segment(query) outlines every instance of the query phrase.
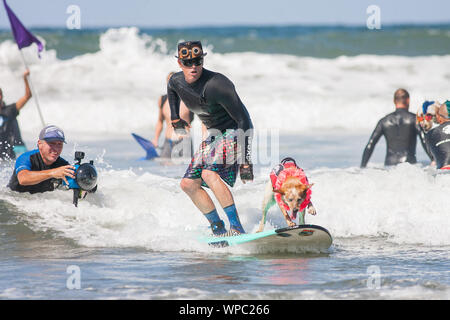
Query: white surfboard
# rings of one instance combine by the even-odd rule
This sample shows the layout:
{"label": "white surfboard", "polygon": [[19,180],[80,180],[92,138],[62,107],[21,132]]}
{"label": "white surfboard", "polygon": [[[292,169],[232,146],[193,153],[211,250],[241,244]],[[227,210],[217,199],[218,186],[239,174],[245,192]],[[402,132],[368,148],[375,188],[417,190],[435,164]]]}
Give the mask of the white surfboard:
{"label": "white surfboard", "polygon": [[328,249],[332,243],[332,238],[330,233],[323,227],[315,225],[305,225],[296,226],[264,231],[259,233],[236,235],[238,236],[219,237],[215,236],[206,236],[200,237],[200,241],[215,247],[224,247],[240,245],[261,251],[318,251],[322,252]]}

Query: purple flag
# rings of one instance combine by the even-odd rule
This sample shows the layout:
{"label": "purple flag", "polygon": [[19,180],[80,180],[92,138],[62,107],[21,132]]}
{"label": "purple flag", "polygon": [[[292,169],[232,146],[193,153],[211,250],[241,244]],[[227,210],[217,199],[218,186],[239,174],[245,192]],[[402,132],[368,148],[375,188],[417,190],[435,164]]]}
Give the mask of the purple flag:
{"label": "purple flag", "polygon": [[25,28],[14,13],[9,7],[6,2],[6,0],[3,0],[5,8],[9,18],[13,34],[19,49],[30,46],[32,43],[36,43],[38,47],[38,55],[43,50],[43,46],[41,42],[30,32]]}

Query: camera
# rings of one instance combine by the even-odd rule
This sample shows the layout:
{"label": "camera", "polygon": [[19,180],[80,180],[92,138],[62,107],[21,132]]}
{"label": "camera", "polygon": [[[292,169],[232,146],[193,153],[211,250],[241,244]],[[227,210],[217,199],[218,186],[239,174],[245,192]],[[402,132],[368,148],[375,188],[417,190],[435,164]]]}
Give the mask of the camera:
{"label": "camera", "polygon": [[77,207],[78,201],[81,197],[82,191],[93,193],[97,190],[97,172],[93,164],[93,160],[90,160],[89,163],[81,163],[85,156],[85,153],[80,151],[76,151],[74,156],[75,160],[75,165],[74,163],[75,171],[75,178],[66,177],[69,184],[64,183],[69,189],[73,189],[74,193],[73,200],[74,205]]}

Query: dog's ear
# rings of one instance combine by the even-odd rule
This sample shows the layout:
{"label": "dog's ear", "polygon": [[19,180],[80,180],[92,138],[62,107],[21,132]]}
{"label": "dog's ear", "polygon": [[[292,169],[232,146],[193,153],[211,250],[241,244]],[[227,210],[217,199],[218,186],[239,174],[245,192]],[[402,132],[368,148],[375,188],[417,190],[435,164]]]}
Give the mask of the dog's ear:
{"label": "dog's ear", "polygon": [[277,189],[273,189],[274,194],[275,193],[278,193],[282,195],[284,195],[284,192],[281,190]]}

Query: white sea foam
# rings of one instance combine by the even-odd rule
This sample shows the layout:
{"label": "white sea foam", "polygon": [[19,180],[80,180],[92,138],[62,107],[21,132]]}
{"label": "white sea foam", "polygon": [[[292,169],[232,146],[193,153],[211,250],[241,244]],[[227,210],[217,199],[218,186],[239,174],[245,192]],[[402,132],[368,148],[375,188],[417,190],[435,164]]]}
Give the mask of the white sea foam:
{"label": "white sea foam", "polygon": [[[392,97],[396,88],[403,87],[411,92],[411,111],[415,112],[424,99],[435,99],[442,101],[448,98],[447,82],[450,75],[450,55],[444,56],[411,57],[362,55],[354,57],[343,56],[333,59],[324,59],[252,52],[220,54],[207,47],[208,54],[204,67],[225,74],[234,82],[241,98],[248,109],[256,128],[270,128],[294,132],[305,132],[315,129],[341,129],[345,131],[371,130],[381,116],[393,110]],[[137,28],[110,29],[101,35],[98,52],[77,56],[68,60],[58,60],[54,50],[43,51],[41,61],[37,57],[35,47],[25,48],[25,55],[31,66],[32,76],[46,122],[58,124],[70,132],[82,133],[92,137],[114,133],[121,134],[153,128],[157,117],[157,98],[165,92],[165,78],[169,71],[178,70],[176,60],[164,41],[140,33]],[[23,84],[20,76],[23,68],[16,46],[10,41],[5,41],[0,44],[0,85],[4,90],[6,102],[14,102],[23,94]],[[41,124],[33,101],[21,113],[19,120],[25,135],[35,136]]]}
{"label": "white sea foam", "polygon": [[[162,177],[147,172],[139,175],[130,170],[104,170],[100,172],[100,190],[81,201],[77,209],[71,204],[72,192],[58,191],[36,195],[18,194],[2,188],[1,197],[18,207],[33,230],[51,230],[84,246],[93,247],[142,247],[157,251],[208,251],[212,249],[196,241],[199,234],[207,232],[206,221],[179,187],[179,179]],[[387,170],[373,168],[360,171],[356,168],[342,169],[318,169],[310,172],[309,180],[314,183],[312,199],[318,212],[317,216],[306,215],[306,223],[321,225],[328,229],[334,238],[369,237],[385,237],[388,242],[402,244],[419,244],[427,246],[450,246],[450,225],[448,204],[444,191],[450,183],[450,174],[435,174],[433,170],[407,164]],[[237,183],[234,192],[242,223],[248,232],[256,232],[261,215],[260,206],[266,179],[260,175],[252,184]],[[273,207],[268,216],[267,229],[286,226],[284,220],[277,209]],[[2,175],[2,185],[6,184],[7,169]],[[245,252],[237,248],[230,248],[231,252]],[[225,214],[220,209],[219,213],[228,224]]]}

